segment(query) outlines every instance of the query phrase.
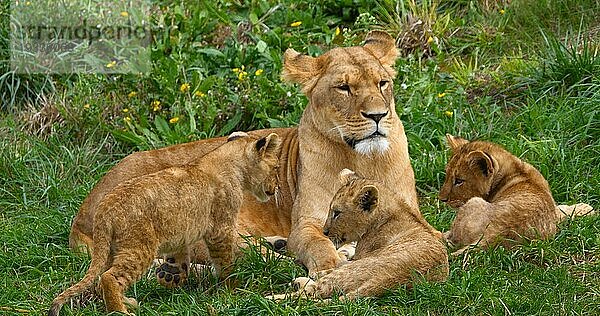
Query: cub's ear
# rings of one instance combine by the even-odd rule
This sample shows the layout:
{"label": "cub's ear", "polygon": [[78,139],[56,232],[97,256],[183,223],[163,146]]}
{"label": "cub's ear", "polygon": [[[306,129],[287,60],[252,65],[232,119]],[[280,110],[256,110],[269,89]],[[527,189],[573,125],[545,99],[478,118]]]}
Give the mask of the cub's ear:
{"label": "cub's ear", "polygon": [[358,194],[355,198],[355,204],[359,206],[363,211],[367,212],[371,212],[377,207],[378,203],[378,188],[373,185],[364,185],[360,190]]}
{"label": "cub's ear", "polygon": [[465,144],[469,143],[469,141],[465,139],[455,136],[454,136],[450,134],[445,134],[448,147],[453,151],[455,151],[461,146]]}
{"label": "cub's ear", "polygon": [[355,172],[346,168],[339,173],[339,179],[342,185],[345,185],[351,181],[357,179],[358,177]]}
{"label": "cub's ear", "polygon": [[471,167],[475,167],[479,169],[483,174],[483,175],[487,177],[491,175],[494,171],[494,159],[488,154],[482,151],[471,151],[468,156],[468,160]]}
{"label": "cub's ear", "polygon": [[372,54],[380,61],[382,65],[393,67],[397,58],[399,54],[398,50],[397,50],[394,38],[384,31],[375,30],[368,33],[366,38],[364,48]]}
{"label": "cub's ear", "polygon": [[246,133],[241,131],[237,131],[232,133],[228,136],[227,141],[228,142],[235,140],[239,138],[250,136]]}
{"label": "cub's ear", "polygon": [[263,157],[267,155],[271,155],[276,156],[279,150],[281,143],[279,136],[275,133],[271,133],[271,134],[256,141],[255,147],[260,156]]}
{"label": "cub's ear", "polygon": [[299,83],[302,87],[303,93],[309,91],[316,83],[321,72],[322,64],[321,59],[302,54],[289,47],[284,54],[284,61],[282,74],[281,76],[283,80],[290,82]]}

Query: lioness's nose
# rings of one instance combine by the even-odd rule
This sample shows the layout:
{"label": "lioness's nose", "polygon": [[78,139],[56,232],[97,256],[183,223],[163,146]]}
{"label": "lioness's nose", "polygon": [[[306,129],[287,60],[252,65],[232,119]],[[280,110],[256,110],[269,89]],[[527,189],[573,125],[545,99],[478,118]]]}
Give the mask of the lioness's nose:
{"label": "lioness's nose", "polygon": [[381,113],[382,112],[371,113],[361,112],[361,115],[366,118],[372,119],[373,120],[377,123],[390,112],[385,111],[387,112]]}

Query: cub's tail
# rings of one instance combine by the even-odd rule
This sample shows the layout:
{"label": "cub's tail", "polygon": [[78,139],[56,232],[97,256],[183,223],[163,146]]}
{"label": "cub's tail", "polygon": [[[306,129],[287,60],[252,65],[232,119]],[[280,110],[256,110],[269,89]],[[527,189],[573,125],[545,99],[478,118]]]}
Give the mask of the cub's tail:
{"label": "cub's tail", "polygon": [[110,239],[112,235],[112,231],[105,234],[95,234],[94,239],[94,248],[92,254],[92,260],[89,268],[83,279],[60,294],[53,301],[50,309],[48,312],[48,316],[58,316],[61,309],[64,304],[73,297],[80,294],[89,289],[93,286],[95,281],[99,275],[105,271],[107,267],[108,258],[110,253]]}
{"label": "cub's tail", "polygon": [[559,220],[560,221],[577,216],[584,216],[591,215],[595,213],[593,207],[588,204],[584,203],[579,203],[572,205],[557,205],[556,210]]}

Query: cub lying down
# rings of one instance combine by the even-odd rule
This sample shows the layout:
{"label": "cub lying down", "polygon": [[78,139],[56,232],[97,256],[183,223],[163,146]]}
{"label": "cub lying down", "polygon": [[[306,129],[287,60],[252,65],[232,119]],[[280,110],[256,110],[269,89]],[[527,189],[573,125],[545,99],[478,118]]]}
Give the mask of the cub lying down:
{"label": "cub lying down", "polygon": [[243,133],[233,133],[227,142],[186,167],[174,167],[128,181],[118,186],[103,199],[94,217],[92,262],[86,275],[80,282],[67,289],[54,300],[48,314],[57,316],[64,302],[90,288],[100,275],[99,288],[108,312],[118,311],[128,314],[125,304],[135,305],[136,301],[123,295],[129,286],[143,275],[151,265],[157,253],[189,253],[191,247],[199,240],[204,240],[217,274],[224,278],[229,274],[238,237],[235,225],[235,220],[241,205],[244,191],[252,193],[258,200],[265,201],[277,190],[276,179],[280,141],[277,134],[271,134],[258,140]]}
{"label": "cub lying down", "polygon": [[508,246],[523,239],[539,238],[544,239],[551,237],[555,234],[559,222],[567,217],[592,214],[592,207],[583,203],[571,206],[556,206],[550,191],[549,185],[539,171],[529,164],[521,160],[498,145],[482,141],[473,142],[447,134],[446,136],[452,155],[446,167],[446,178],[439,194],[440,199],[452,207],[458,208],[458,212],[449,232],[444,233],[449,242],[460,248],[455,254],[461,253],[471,245],[478,245],[485,248],[500,243]]}
{"label": "cub lying down", "polygon": [[[291,295],[296,296],[305,295],[309,297],[322,298],[330,297],[336,292],[342,293],[345,299],[378,296],[388,290],[403,284],[410,284],[422,278],[432,281],[446,281],[449,272],[447,252],[442,234],[429,225],[416,208],[410,206],[392,190],[387,189],[381,182],[360,177],[348,169],[344,169],[339,175],[343,185],[336,193],[331,203],[328,217],[324,227],[324,234],[337,243],[357,242],[353,260],[339,267],[324,272],[318,280],[314,281],[307,278],[298,278],[295,282],[304,287]],[[274,299],[285,299],[286,294],[270,296]]]}

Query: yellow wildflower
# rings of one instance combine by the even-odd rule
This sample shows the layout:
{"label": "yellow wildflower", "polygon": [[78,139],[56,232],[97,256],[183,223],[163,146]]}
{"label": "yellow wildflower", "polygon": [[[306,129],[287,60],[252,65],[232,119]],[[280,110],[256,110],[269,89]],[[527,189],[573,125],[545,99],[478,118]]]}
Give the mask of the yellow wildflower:
{"label": "yellow wildflower", "polygon": [[90,108],[90,104],[88,103],[87,103],[83,105],[84,110],[85,109],[89,109]]}
{"label": "yellow wildflower", "polygon": [[174,124],[178,122],[179,121],[179,117],[174,117],[170,119],[169,122],[170,123]]}
{"label": "yellow wildflower", "polygon": [[441,98],[445,96],[447,94],[444,92],[442,93],[440,93],[436,96],[439,98]]}
{"label": "yellow wildflower", "polygon": [[201,91],[197,90],[199,91],[197,91],[193,94],[197,97],[203,97],[207,95]]}
{"label": "yellow wildflower", "polygon": [[292,23],[289,25],[292,27],[297,27],[301,25],[302,23],[302,21],[296,21]]}
{"label": "yellow wildflower", "polygon": [[131,123],[131,117],[128,116],[124,118],[125,121],[129,123],[130,121]]}
{"label": "yellow wildflower", "polygon": [[129,109],[127,108],[125,108],[121,111],[124,113],[128,113],[129,111]]}
{"label": "yellow wildflower", "polygon": [[341,31],[339,27],[336,27],[335,32],[335,36],[336,36],[340,35]]}
{"label": "yellow wildflower", "polygon": [[112,68],[116,66],[116,61],[112,60],[114,61],[109,62],[106,66],[108,68]]}
{"label": "yellow wildflower", "polygon": [[433,37],[429,36],[427,40],[427,44],[430,44],[434,42],[434,41]]}
{"label": "yellow wildflower", "polygon": [[238,73],[238,80],[240,81],[244,81],[246,78],[248,74],[247,72],[243,71],[242,71]]}
{"label": "yellow wildflower", "polygon": [[30,6],[31,4],[30,0],[29,2],[28,0],[25,4],[27,5],[25,6]]}
{"label": "yellow wildflower", "polygon": [[499,13],[502,15],[506,14],[505,13],[505,10],[504,9],[500,9]]}
{"label": "yellow wildflower", "polygon": [[453,111],[445,111],[444,114],[445,115],[450,118],[453,116]]}
{"label": "yellow wildflower", "polygon": [[124,11],[123,11],[119,14],[123,17],[128,17],[129,16],[128,12]]}
{"label": "yellow wildflower", "polygon": [[136,96],[137,94],[137,92],[133,91],[131,91],[128,95],[129,98],[132,98]]}
{"label": "yellow wildflower", "polygon": [[187,83],[183,83],[180,87],[180,89],[179,87],[180,92],[185,93],[185,92],[189,91],[190,85]]}
{"label": "yellow wildflower", "polygon": [[258,76],[263,75],[261,74],[265,71],[263,69],[259,69],[255,71],[255,76]]}
{"label": "yellow wildflower", "polygon": [[157,100],[153,100],[151,104],[153,108],[153,112],[156,112],[160,110],[161,106],[161,102]]}

